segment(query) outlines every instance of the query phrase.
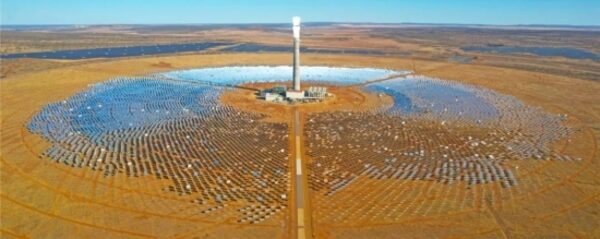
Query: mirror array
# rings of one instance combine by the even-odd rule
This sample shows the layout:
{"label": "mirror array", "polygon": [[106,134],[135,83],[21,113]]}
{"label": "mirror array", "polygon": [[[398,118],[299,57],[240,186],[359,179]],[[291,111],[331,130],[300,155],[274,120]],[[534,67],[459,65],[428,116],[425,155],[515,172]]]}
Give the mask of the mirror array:
{"label": "mirror array", "polygon": [[[571,161],[575,159],[551,149],[557,141],[568,138],[574,130],[563,125],[566,115],[552,115],[534,107],[527,106],[513,97],[499,94],[490,90],[449,81],[417,76],[374,83],[366,86],[367,90],[377,94],[388,95],[394,99],[394,104],[388,107],[359,112],[330,112],[311,114],[305,127],[307,153],[311,158],[308,168],[310,173],[309,184],[315,195],[317,217],[327,223],[392,221],[407,215],[427,215],[434,212],[462,210],[470,206],[496,205],[513,197],[519,178],[513,167],[514,161],[535,160]],[[417,199],[428,193],[441,196],[441,201]],[[477,196],[467,190],[477,187],[484,192]],[[431,186],[427,182],[435,182],[437,186]]]}
{"label": "mirror array", "polygon": [[[200,82],[213,83],[224,85],[237,85],[245,83],[280,82],[290,81],[293,69],[289,66],[238,66],[234,67],[206,68],[168,72],[161,75],[170,78],[180,79]],[[335,67],[313,66],[302,66],[300,73],[300,78],[304,81],[317,81],[323,83],[328,83],[342,85],[361,83],[365,82],[369,80],[385,78],[394,74],[405,73],[391,70],[370,68],[351,68]]]}
{"label": "mirror array", "polygon": [[[426,215],[488,205],[496,206],[515,197],[521,184],[520,175],[516,168],[519,162],[579,160],[554,150],[556,142],[567,140],[575,130],[564,125],[567,115],[554,115],[524,104],[516,98],[482,88],[449,81],[418,76],[379,81],[406,72],[364,68],[303,67],[302,79],[340,85],[353,85],[370,82],[362,87],[365,91],[393,98],[393,105],[359,112],[338,111],[310,114],[304,128],[306,153],[309,158],[307,168],[315,215],[320,221],[329,223],[394,221],[407,215]],[[93,85],[86,90],[60,102],[49,104],[31,119],[27,129],[46,138],[52,144],[41,156],[77,168],[88,168],[99,171],[107,177],[121,174],[131,177],[152,177],[169,181],[168,191],[191,199],[200,212],[216,220],[234,217],[241,223],[260,223],[272,220],[281,220],[289,198],[289,128],[288,124],[263,122],[264,115],[240,111],[220,104],[218,97],[231,86],[254,82],[287,82],[293,68],[285,66],[239,66],[176,71],[139,78],[120,78]],[[444,200],[422,200],[429,193]]]}
{"label": "mirror array", "polygon": [[[287,206],[287,199],[289,177],[287,166],[288,151],[287,124],[261,122],[262,115],[243,112],[219,105],[218,97],[225,89],[212,86],[171,81],[152,77],[142,78],[120,78],[90,86],[87,90],[60,102],[49,104],[33,117],[28,126],[29,130],[43,136],[53,144],[44,152],[43,156],[60,163],[79,168],[85,167],[103,172],[104,176],[122,174],[132,177],[150,176],[171,181],[171,185],[166,189],[174,193],[191,197],[201,213],[210,215],[215,219],[227,217],[237,217],[239,222],[258,223],[280,214],[281,210]],[[251,209],[263,212],[248,216],[246,211]]]}

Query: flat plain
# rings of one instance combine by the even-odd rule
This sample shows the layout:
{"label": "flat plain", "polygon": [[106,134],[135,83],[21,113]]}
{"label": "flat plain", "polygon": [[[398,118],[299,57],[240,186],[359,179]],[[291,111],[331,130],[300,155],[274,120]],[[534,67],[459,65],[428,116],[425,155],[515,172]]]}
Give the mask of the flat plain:
{"label": "flat plain", "polygon": [[[525,104],[553,115],[568,115],[563,124],[573,129],[568,138],[552,142],[551,149],[574,160],[567,161],[545,160],[511,160],[504,166],[512,168],[520,184],[507,188],[498,183],[470,185],[463,181],[449,184],[436,180],[413,180],[379,176],[363,177],[332,193],[323,183],[328,177],[321,164],[337,174],[339,181],[364,172],[355,168],[342,168],[317,156],[340,153],[349,165],[362,160],[370,160],[368,154],[354,155],[349,141],[334,150],[319,147],[330,142],[317,137],[318,129],[334,129],[341,134],[365,136],[356,144],[367,147],[376,142],[384,143],[394,141],[391,135],[369,135],[364,132],[380,133],[380,129],[364,122],[356,124],[367,110],[391,106],[391,97],[372,94],[359,86],[330,86],[337,98],[317,105],[287,106],[254,101],[252,91],[241,88],[228,91],[219,99],[221,104],[249,114],[263,114],[262,123],[286,125],[289,139],[284,150],[291,159],[295,158],[296,139],[300,139],[300,155],[305,160],[306,182],[304,225],[311,225],[307,235],[316,238],[411,238],[545,238],[549,237],[592,238],[600,236],[600,188],[598,144],[600,137],[600,63],[594,60],[559,57],[543,57],[526,54],[513,55],[465,52],[459,49],[467,45],[490,44],[580,48],[597,54],[600,48],[598,30],[572,30],[500,29],[478,29],[431,26],[410,27],[314,25],[306,34],[305,46],[321,49],[346,49],[378,51],[382,54],[365,55],[350,53],[304,53],[301,60],[303,65],[383,68],[397,70],[409,70],[419,75],[480,87],[514,97]],[[103,171],[56,163],[41,155],[52,145],[46,139],[29,131],[27,127],[33,116],[49,103],[61,101],[96,84],[117,77],[136,77],[177,70],[238,65],[290,65],[291,52],[230,52],[217,48],[198,52],[103,59],[65,60],[39,59],[3,59],[1,85],[1,237],[12,238],[166,237],[172,238],[291,238],[296,236],[295,179],[289,173],[282,177],[288,191],[278,213],[256,223],[240,222],[235,214],[247,209],[258,215],[265,215],[265,208],[242,209],[253,204],[243,200],[218,204],[197,204],[195,195],[168,191],[171,181],[150,176],[129,176],[123,172],[107,177]],[[4,53],[186,42],[225,41],[232,45],[249,44],[284,46],[289,43],[288,33],[277,26],[227,26],[194,28],[105,26],[80,29],[2,32]],[[446,142],[459,139],[440,135],[439,123],[407,121],[420,134],[409,139],[434,139]],[[490,132],[456,124],[446,135],[484,135]],[[300,138],[294,138],[293,111],[300,113]],[[393,119],[377,118],[388,133],[396,130]],[[327,125],[327,117],[337,117],[339,125]],[[212,205],[222,205],[223,209],[205,212]],[[261,88],[262,84],[246,84],[244,88]],[[225,173],[210,179],[218,181]]]}

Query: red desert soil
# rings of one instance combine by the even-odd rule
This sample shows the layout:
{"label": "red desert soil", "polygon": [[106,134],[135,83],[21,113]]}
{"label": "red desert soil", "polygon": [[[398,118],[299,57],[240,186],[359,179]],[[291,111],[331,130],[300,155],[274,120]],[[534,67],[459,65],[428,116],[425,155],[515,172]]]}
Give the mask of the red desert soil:
{"label": "red desert soil", "polygon": [[311,86],[322,86],[327,87],[328,92],[334,94],[321,102],[316,102],[300,104],[276,103],[263,101],[257,98],[256,91],[249,89],[263,89],[286,84],[276,83],[253,83],[241,85],[247,89],[237,89],[228,91],[220,97],[223,104],[231,106],[244,111],[262,113],[268,117],[264,120],[276,122],[288,122],[294,109],[297,109],[304,113],[314,113],[339,110],[346,111],[360,111],[388,106],[393,103],[393,99],[386,95],[379,95],[362,91],[359,87],[353,86],[341,86],[325,85],[303,84],[301,88],[305,89]]}
{"label": "red desert soil", "polygon": [[[39,158],[40,153],[50,145],[39,136],[29,133],[26,128],[28,120],[45,105],[68,97],[92,84],[118,76],[143,75],[169,70],[163,67],[169,65],[173,69],[233,65],[271,65],[290,64],[290,54],[219,54],[152,57],[106,60],[13,74],[0,81],[1,91],[1,207],[1,237],[12,238],[32,237],[67,238],[109,237],[114,238],[155,237],[186,238],[194,237],[209,238],[287,238],[290,231],[286,214],[279,222],[251,225],[241,225],[227,220],[217,221],[196,212],[188,198],[162,192],[166,182],[154,178],[117,176],[104,178],[101,172],[58,164]],[[600,138],[600,83],[559,76],[500,68],[382,57],[315,55],[305,54],[302,59],[303,64],[360,67],[375,67],[414,70],[419,74],[487,87],[501,93],[516,96],[527,104],[541,107],[550,112],[570,115],[569,124],[581,130],[566,149],[568,153],[583,158],[580,162],[567,167],[551,162],[537,164],[526,162],[521,163],[525,176],[519,197],[503,203],[501,207],[476,208],[467,206],[456,211],[444,211],[443,203],[436,214],[403,214],[392,223],[382,224],[365,223],[360,225],[327,223],[313,224],[313,234],[319,238],[393,238],[400,234],[410,238],[453,237],[505,237],[528,238],[532,236],[545,237],[583,237],[592,238],[600,236],[600,177],[596,176],[600,169],[597,142]],[[330,88],[339,97],[320,106],[302,106],[308,112],[326,109],[360,108],[366,105],[386,105],[389,99],[369,95],[352,88]],[[269,113],[273,120],[280,120],[289,107],[254,101],[246,91],[233,91],[223,96],[223,102],[245,110]],[[429,194],[444,186],[427,182],[410,181],[403,188],[412,189],[414,203],[430,200],[442,202],[450,199]],[[313,222],[329,210],[321,208],[314,211]],[[454,187],[458,195],[470,193],[480,197],[478,189],[468,192]],[[352,94],[366,97],[355,105],[353,97],[343,98]],[[349,201],[354,192],[350,190],[345,196]],[[373,190],[381,187],[380,182],[374,182]],[[362,213],[348,209],[357,215]],[[535,190],[527,191],[529,185]]]}

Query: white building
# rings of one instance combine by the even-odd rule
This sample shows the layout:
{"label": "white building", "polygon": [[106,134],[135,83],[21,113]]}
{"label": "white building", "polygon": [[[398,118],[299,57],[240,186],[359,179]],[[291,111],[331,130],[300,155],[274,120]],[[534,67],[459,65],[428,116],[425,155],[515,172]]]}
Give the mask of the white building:
{"label": "white building", "polygon": [[303,99],[305,95],[304,91],[295,91],[290,90],[286,91],[286,98],[291,99],[289,100],[294,100]]}
{"label": "white building", "polygon": [[266,101],[282,101],[283,99],[283,98],[280,94],[274,93],[265,93],[265,95],[264,96]]}

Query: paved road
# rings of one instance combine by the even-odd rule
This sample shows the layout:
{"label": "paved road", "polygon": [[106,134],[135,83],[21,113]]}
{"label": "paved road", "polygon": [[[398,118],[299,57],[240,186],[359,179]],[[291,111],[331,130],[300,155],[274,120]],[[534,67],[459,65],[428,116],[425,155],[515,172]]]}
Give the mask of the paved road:
{"label": "paved road", "polygon": [[305,162],[302,158],[302,122],[300,113],[298,109],[294,109],[293,128],[294,155],[293,159],[295,163],[291,164],[295,167],[290,170],[296,172],[294,183],[292,182],[293,187],[291,192],[294,193],[296,213],[297,231],[297,238],[302,239],[311,238],[311,225],[310,214],[311,216],[309,201],[308,188],[307,183],[308,179],[304,169],[306,169]]}

